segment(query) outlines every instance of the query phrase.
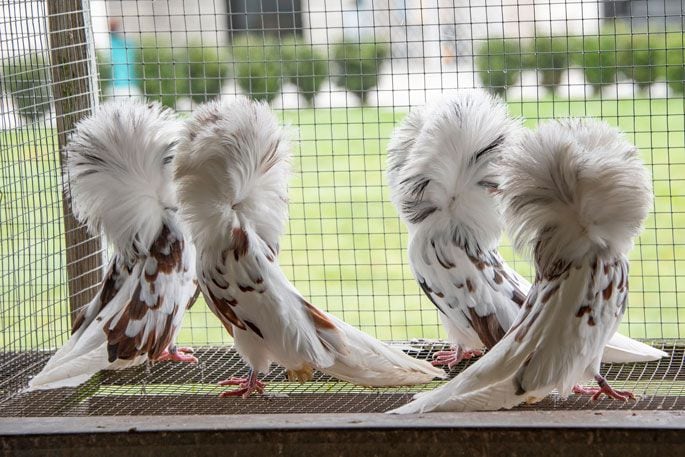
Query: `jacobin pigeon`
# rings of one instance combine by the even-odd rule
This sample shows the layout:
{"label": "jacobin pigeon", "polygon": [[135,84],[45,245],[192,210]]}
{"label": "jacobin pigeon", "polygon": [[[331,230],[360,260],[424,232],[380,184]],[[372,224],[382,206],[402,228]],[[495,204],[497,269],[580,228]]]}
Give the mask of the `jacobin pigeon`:
{"label": "jacobin pigeon", "polygon": [[[487,410],[510,408],[524,402],[537,402],[556,388],[563,397],[572,392],[590,394],[596,399],[603,394],[619,400],[634,398],[632,393],[614,390],[600,373],[600,364],[604,348],[618,327],[628,303],[628,253],[641,229],[652,200],[651,181],[635,147],[616,129],[601,121],[572,119],[545,123],[533,132],[525,133],[519,145],[503,154],[499,170],[501,178],[498,188],[504,204],[506,224],[510,229],[516,247],[531,249],[536,269],[536,278],[514,323],[504,336],[490,351],[448,383],[433,391],[417,394],[412,402],[391,412],[398,413]],[[594,377],[598,388],[579,388],[576,383]]]}
{"label": "jacobin pigeon", "polygon": [[113,101],[102,104],[93,115],[81,121],[67,146],[68,159],[65,180],[70,185],[72,209],[77,218],[86,224],[92,234],[103,233],[113,253],[96,297],[79,312],[73,323],[72,335],[65,345],[56,352],[41,371],[29,381],[29,390],[77,386],[102,369],[120,369],[151,361],[171,360],[197,363],[191,348],[176,348],[175,341],[186,310],[191,307],[199,293],[195,277],[195,250],[185,237],[178,216],[171,164],[181,132],[181,125],[170,110],[164,109],[158,104],[138,101]]}
{"label": "jacobin pigeon", "polygon": [[221,385],[237,385],[238,389],[221,394],[249,396],[252,392],[263,393],[264,385],[257,377],[259,372],[267,372],[272,362],[284,366],[290,379],[302,382],[311,379],[314,368],[340,379],[365,386],[386,386],[425,383],[437,377],[444,377],[444,372],[373,338],[309,303],[292,285],[278,264],[279,241],[288,214],[287,182],[290,175],[288,135],[266,105],[240,97],[232,102],[211,102],[201,106],[187,123],[186,132],[175,161],[175,179],[178,184],[182,217],[188,224],[197,252],[197,270],[201,289],[211,309],[234,338],[236,349],[250,367],[248,378],[230,378]]}

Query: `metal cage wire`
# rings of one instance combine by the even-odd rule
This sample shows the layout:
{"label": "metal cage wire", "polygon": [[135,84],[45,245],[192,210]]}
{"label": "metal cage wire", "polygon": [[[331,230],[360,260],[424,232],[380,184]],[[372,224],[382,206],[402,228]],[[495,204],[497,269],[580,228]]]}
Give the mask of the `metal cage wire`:
{"label": "metal cage wire", "polygon": [[[367,390],[321,376],[304,385],[288,383],[278,367],[268,376],[270,396],[245,400],[216,400],[216,381],[246,369],[231,347],[231,340],[201,299],[186,316],[178,343],[199,348],[200,365],[193,367],[164,363],[118,372],[103,372],[81,388],[25,394],[20,392],[56,348],[68,340],[72,310],[86,303],[95,291],[106,249],[69,219],[64,203],[60,148],[79,117],[88,114],[97,97],[145,97],[156,99],[186,116],[202,101],[244,93],[268,101],[282,121],[298,129],[290,189],[290,217],[279,260],[287,276],[310,301],[380,339],[401,343],[419,357],[430,357],[444,336],[435,308],[423,297],[407,266],[405,230],[389,200],[385,179],[385,147],[394,127],[410,109],[451,90],[483,86],[504,96],[513,115],[523,116],[528,126],[559,116],[598,116],[619,127],[637,144],[653,176],[655,200],[644,231],[631,254],[631,302],[620,330],[626,335],[653,342],[672,356],[657,362],[603,366],[608,379],[644,395],[635,403],[590,402],[587,397],[551,398],[529,408],[591,408],[682,409],[685,320],[680,315],[685,298],[685,189],[682,178],[685,167],[685,112],[683,98],[683,10],[682,1],[480,0],[249,1],[245,0],[107,1],[67,0],[61,7],[42,1],[0,0],[0,49],[2,92],[0,99],[0,258],[2,281],[0,293],[0,416],[210,413],[353,412],[385,411],[408,400],[412,392],[433,387]],[[519,272],[530,278],[532,269],[504,239],[502,253]]]}

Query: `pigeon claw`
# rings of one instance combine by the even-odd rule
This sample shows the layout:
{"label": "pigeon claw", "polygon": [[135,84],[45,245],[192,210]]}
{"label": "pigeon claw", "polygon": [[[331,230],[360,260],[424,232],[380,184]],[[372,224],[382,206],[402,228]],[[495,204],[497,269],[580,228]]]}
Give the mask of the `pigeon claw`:
{"label": "pigeon claw", "polygon": [[169,361],[183,362],[187,363],[196,364],[198,363],[198,359],[191,354],[195,351],[191,348],[187,347],[175,348],[177,347],[172,347],[166,350],[155,360],[156,362]]}
{"label": "pigeon claw", "polygon": [[623,401],[636,400],[635,396],[632,392],[628,391],[614,390],[608,383],[605,378],[597,374],[594,379],[598,382],[598,387],[585,387],[577,385],[573,387],[573,393],[579,395],[592,395],[592,400],[596,401],[600,399],[603,394],[610,398]]}
{"label": "pigeon claw", "polygon": [[433,357],[434,360],[430,363],[434,366],[446,366],[450,369],[459,364],[463,360],[482,355],[482,351],[474,350],[464,351],[459,347],[455,348],[436,352]]}
{"label": "pigeon claw", "polygon": [[263,382],[257,379],[256,375],[252,372],[245,378],[234,377],[219,382],[218,385],[223,386],[238,386],[238,389],[222,392],[219,396],[220,398],[241,396],[243,398],[247,398],[254,392],[258,394],[263,394],[266,386]]}

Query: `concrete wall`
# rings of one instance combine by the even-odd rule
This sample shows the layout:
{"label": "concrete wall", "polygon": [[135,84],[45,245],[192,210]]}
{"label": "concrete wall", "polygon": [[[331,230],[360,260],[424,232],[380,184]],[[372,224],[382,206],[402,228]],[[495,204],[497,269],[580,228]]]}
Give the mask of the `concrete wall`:
{"label": "concrete wall", "polygon": [[130,38],[136,39],[142,34],[148,34],[157,33],[158,37],[170,39],[173,44],[181,45],[190,40],[201,40],[208,45],[225,44],[227,40],[228,19],[226,13],[226,0],[164,0],[112,1],[94,0],[90,2],[93,21],[93,28],[96,47],[106,47],[108,43],[108,18],[119,18],[123,25],[123,29]]}

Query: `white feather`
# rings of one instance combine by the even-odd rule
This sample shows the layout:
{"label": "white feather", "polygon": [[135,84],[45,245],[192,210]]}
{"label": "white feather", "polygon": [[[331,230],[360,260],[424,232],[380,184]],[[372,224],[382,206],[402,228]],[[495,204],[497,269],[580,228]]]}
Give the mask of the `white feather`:
{"label": "white feather", "polygon": [[663,351],[646,344],[630,338],[619,333],[615,333],[605,347],[602,356],[602,362],[607,363],[626,363],[647,362],[657,360],[670,355]]}
{"label": "white feather", "polygon": [[[247,223],[260,238],[273,247],[277,247],[288,214],[287,181],[290,175],[290,133],[279,126],[275,118],[266,105],[253,102],[240,96],[231,103],[215,101],[207,103],[198,108],[187,122],[185,131],[175,163],[175,175],[182,194],[182,215],[187,222],[199,252],[223,244],[225,234],[217,229],[233,228],[235,221]],[[273,165],[264,173],[261,169],[261,164],[272,151],[274,155],[270,160]]]}
{"label": "white feather", "polygon": [[409,356],[399,348],[380,342],[376,339],[331,315],[326,314],[344,334],[347,343],[348,353],[337,357],[332,365],[320,370],[333,377],[364,386],[373,387],[409,385],[429,382],[436,378],[444,379],[446,375],[443,370],[433,367],[425,362]]}

